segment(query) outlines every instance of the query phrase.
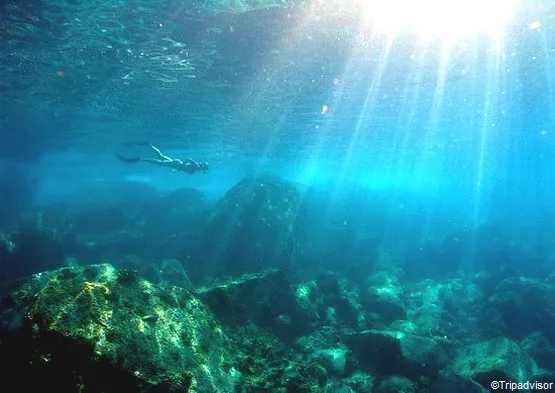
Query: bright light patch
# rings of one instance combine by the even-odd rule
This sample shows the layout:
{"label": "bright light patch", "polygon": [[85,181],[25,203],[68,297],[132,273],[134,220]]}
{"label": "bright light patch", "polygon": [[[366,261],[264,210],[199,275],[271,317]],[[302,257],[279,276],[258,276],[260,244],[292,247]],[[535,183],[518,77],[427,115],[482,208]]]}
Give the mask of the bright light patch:
{"label": "bright light patch", "polygon": [[409,33],[434,36],[450,39],[463,38],[470,38],[482,34],[486,34],[493,38],[501,38],[507,25],[513,14],[517,0],[362,0],[364,5],[364,16],[366,21],[371,24],[373,28],[395,34],[404,34]]}
{"label": "bright light patch", "polygon": [[533,21],[528,24],[529,29],[532,30],[538,30],[541,26],[540,22],[538,21]]}

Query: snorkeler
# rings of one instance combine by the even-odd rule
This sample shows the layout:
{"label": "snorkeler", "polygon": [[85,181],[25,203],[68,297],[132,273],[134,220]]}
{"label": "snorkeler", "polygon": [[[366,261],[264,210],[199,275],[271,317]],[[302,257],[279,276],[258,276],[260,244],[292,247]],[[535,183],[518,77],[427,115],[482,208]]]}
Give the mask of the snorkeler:
{"label": "snorkeler", "polygon": [[128,163],[135,162],[146,162],[165,167],[172,168],[174,172],[184,172],[189,174],[193,174],[200,171],[205,172],[209,171],[209,166],[207,162],[197,162],[189,158],[184,161],[180,159],[170,157],[162,153],[158,148],[147,142],[148,143],[139,143],[142,145],[147,145],[153,150],[157,157],[158,158],[126,157],[117,152],[116,155],[120,160]]}

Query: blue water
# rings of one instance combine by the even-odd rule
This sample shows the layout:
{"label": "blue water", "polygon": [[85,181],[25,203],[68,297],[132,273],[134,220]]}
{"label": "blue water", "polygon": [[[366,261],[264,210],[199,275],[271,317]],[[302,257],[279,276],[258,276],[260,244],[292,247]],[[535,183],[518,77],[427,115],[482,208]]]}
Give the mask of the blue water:
{"label": "blue water", "polygon": [[[453,36],[407,30],[387,33],[364,21],[361,1],[59,0],[4,0],[0,4],[0,281],[56,268],[107,262],[120,268],[131,268],[158,284],[188,276],[193,285],[279,266],[300,289],[314,285],[323,296],[304,306],[298,289],[288,294],[300,304],[306,324],[291,341],[304,339],[305,350],[313,344],[302,333],[305,328],[316,336],[324,327],[337,332],[338,346],[367,329],[390,329],[442,344],[449,341],[454,352],[471,344],[499,337],[512,339],[554,379],[553,297],[555,270],[555,7],[552,0],[518,1],[502,35]],[[210,171],[186,174],[146,162],[125,162],[117,156],[155,158],[146,141],[170,157],[209,162]],[[259,310],[278,337],[292,317],[286,311]],[[172,271],[163,276],[160,261],[170,259]],[[328,383],[328,391],[354,391],[349,388]],[[376,299],[383,302],[379,317],[373,316]],[[442,380],[428,391],[445,391]],[[431,381],[410,376],[423,387]],[[402,316],[389,319],[391,306]],[[358,352],[356,339],[348,354]]]}
{"label": "blue water", "polygon": [[[4,3],[2,10],[2,123],[2,182],[6,221],[36,206],[71,197],[76,190],[129,182],[143,183],[163,192],[189,187],[201,189],[210,200],[216,200],[241,179],[255,173],[270,172],[302,186],[327,190],[330,205],[354,190],[366,190],[388,199],[388,209],[422,214],[424,223],[448,220],[461,227],[474,228],[496,219],[509,226],[532,226],[553,213],[553,93],[551,20],[544,17],[547,4],[519,7],[500,46],[485,37],[463,40],[449,46],[434,37],[424,44],[415,36],[393,37],[357,30],[356,16],[338,17],[321,12],[320,23],[303,14],[296,6],[242,12],[224,7],[219,14],[210,4],[137,1],[64,2],[51,0]],[[171,155],[197,157],[211,162],[211,173],[200,176],[177,176],[167,170],[144,165],[128,166],[114,160],[114,154],[124,143],[149,140]],[[529,22],[541,20],[541,29],[528,29]],[[357,33],[364,44],[356,43]]]}
{"label": "blue water", "polygon": [[[244,177],[270,172],[303,188],[318,189],[325,193],[328,207],[353,195],[374,195],[384,202],[390,216],[407,215],[419,216],[422,236],[445,236],[456,230],[473,230],[484,225],[499,225],[516,233],[538,234],[553,215],[553,105],[552,42],[549,3],[518,6],[501,43],[484,36],[447,43],[435,36],[424,42],[416,35],[391,36],[357,28],[357,15],[315,8],[311,12],[294,3],[258,10],[251,6],[241,10],[225,4],[137,1],[4,1],[1,16],[2,51],[1,145],[3,222],[10,225],[23,214],[56,201],[71,200],[79,190],[104,189],[113,184],[141,183],[164,193],[189,187],[201,190],[210,201],[216,201]],[[129,142],[150,141],[171,155],[207,160],[212,168],[210,173],[184,177],[147,164],[127,165],[115,159],[115,153]],[[529,28],[531,22],[540,21],[541,28]]]}

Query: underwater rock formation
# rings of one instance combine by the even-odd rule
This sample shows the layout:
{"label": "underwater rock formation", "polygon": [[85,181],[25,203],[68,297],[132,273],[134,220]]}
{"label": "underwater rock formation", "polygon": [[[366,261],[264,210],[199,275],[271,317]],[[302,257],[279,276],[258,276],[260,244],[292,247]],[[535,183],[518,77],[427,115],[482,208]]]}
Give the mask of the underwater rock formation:
{"label": "underwater rock formation", "polygon": [[368,320],[375,324],[388,325],[397,320],[406,319],[406,311],[402,300],[403,288],[398,278],[392,274],[383,271],[370,276],[366,283],[366,293],[362,296],[364,309],[369,310],[369,316]]}
{"label": "underwater rock formation", "polygon": [[252,325],[230,329],[229,336],[237,349],[235,361],[235,365],[244,377],[239,391],[247,393],[274,392],[319,393],[326,391],[325,387],[328,375],[324,367],[285,344],[265,329]]}
{"label": "underwater rock formation", "polygon": [[[356,356],[362,367],[372,373],[385,376],[399,374],[415,380],[422,376],[429,377],[436,377],[441,369],[447,364],[447,356],[440,344],[433,339],[392,331],[367,330],[347,335],[344,340]],[[379,352],[379,356],[373,355]]]}
{"label": "underwater rock formation", "polygon": [[[0,304],[0,365],[5,376],[3,383],[13,382],[20,391],[36,391],[49,388],[63,392],[137,391],[186,392],[233,392],[236,378],[240,375],[231,365],[231,345],[213,315],[200,300],[187,290],[177,287],[159,288],[142,279],[132,270],[116,270],[110,265],[93,265],[84,267],[65,268],[35,275],[15,282]],[[14,377],[24,370],[27,378]]]}
{"label": "underwater rock formation", "polygon": [[0,232],[0,278],[13,278],[27,275],[47,269],[52,269],[62,266],[69,250],[73,250],[75,246],[75,240],[71,233],[45,225],[41,214],[26,217],[15,229]]}
{"label": "underwater rock formation", "polygon": [[537,331],[528,335],[520,344],[521,347],[527,355],[531,356],[538,364],[541,368],[554,370],[555,364],[555,347],[548,339],[544,332]]}
{"label": "underwater rock formation", "polygon": [[213,207],[209,209],[199,226],[198,231],[189,253],[191,258],[187,263],[187,272],[194,282],[213,276],[236,276],[246,273],[255,273],[270,267],[289,265],[294,246],[296,220],[301,197],[293,185],[278,178],[266,175],[255,178],[247,178],[229,190],[223,198]]}
{"label": "underwater rock formation", "polygon": [[[406,286],[394,272],[376,272],[354,284],[335,272],[322,272],[309,281],[296,281],[290,270],[273,269],[226,279],[193,290],[178,260],[163,260],[157,264],[159,286],[144,280],[132,266],[118,270],[107,264],[64,268],[19,279],[3,289],[0,301],[0,368],[5,374],[5,383],[17,383],[22,392],[54,387],[61,392],[153,392],[222,393],[294,392],[300,393],[343,392],[432,392],[483,393],[491,380],[523,380],[553,381],[555,350],[548,334],[529,331],[536,325],[526,325],[527,337],[520,343],[505,337],[496,312],[502,299],[516,299],[510,290],[514,283],[496,286],[490,305],[472,280],[458,278],[439,283],[426,280]],[[546,299],[550,286],[522,279],[517,292],[527,294],[527,300]],[[493,329],[485,325],[487,315],[495,322]],[[22,381],[17,375],[23,372],[30,377]]]}
{"label": "underwater rock formation", "polygon": [[[0,160],[0,187],[1,191],[0,202],[0,225],[11,225],[23,214],[27,213],[30,209],[34,202],[34,195],[36,195],[38,182],[35,174],[23,165],[18,163]],[[5,140],[1,148],[0,146],[0,156],[5,155],[5,150],[9,150],[9,156],[13,157],[14,152],[22,153],[29,148],[29,140],[22,146],[18,146],[16,151],[13,146]]]}
{"label": "underwater rock formation", "polygon": [[294,291],[283,271],[274,269],[255,274],[248,274],[232,279],[199,288],[196,293],[210,308],[221,322],[229,326],[245,326],[251,323],[269,330],[277,337],[286,343],[293,343],[298,337],[313,330],[310,320],[306,318],[306,314],[297,303]]}
{"label": "underwater rock formation", "polygon": [[194,289],[193,285],[190,281],[185,270],[182,265],[181,262],[175,259],[165,259],[153,263],[152,268],[156,280],[155,282],[159,285],[169,285],[178,286],[190,290]]}
{"label": "underwater rock formation", "polygon": [[[495,288],[495,293],[489,298],[500,315],[506,326],[507,335],[515,339],[522,339],[528,334],[534,331],[540,331],[545,330],[547,338],[553,343],[555,343],[555,331],[545,327],[555,326],[555,286],[543,280],[538,280],[519,277],[515,278],[507,278],[501,281]],[[530,312],[530,310],[537,310],[537,312]]]}
{"label": "underwater rock formation", "polygon": [[326,325],[337,329],[349,327],[355,329],[360,328],[365,318],[364,313],[361,308],[358,292],[349,287],[348,282],[339,275],[331,272],[322,272],[316,279],[298,284],[295,289],[296,302],[303,311],[305,320],[311,322],[313,326],[317,326]]}
{"label": "underwater rock formation", "polygon": [[76,234],[75,239],[78,246],[71,252],[80,262],[91,263],[101,260],[116,260],[129,255],[138,255],[155,258],[174,258],[182,253],[183,247],[197,230],[197,222],[207,205],[203,192],[192,189],[181,189],[162,195],[147,187],[128,184],[113,186],[113,193],[108,196],[101,193],[91,193],[99,199],[90,202],[79,194],[68,200],[45,208],[43,215],[48,224],[64,231],[70,231]]}
{"label": "underwater rock formation", "polygon": [[539,368],[534,360],[524,352],[516,342],[504,337],[499,338],[471,345],[461,349],[459,356],[454,360],[453,369],[460,375],[472,379],[482,385],[484,388],[489,389],[492,381],[534,381],[542,372]]}

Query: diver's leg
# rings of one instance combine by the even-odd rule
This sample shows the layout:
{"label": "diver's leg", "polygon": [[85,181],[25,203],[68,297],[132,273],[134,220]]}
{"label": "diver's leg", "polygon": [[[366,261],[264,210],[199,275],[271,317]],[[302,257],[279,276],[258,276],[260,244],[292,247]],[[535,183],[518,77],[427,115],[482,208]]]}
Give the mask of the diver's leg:
{"label": "diver's leg", "polygon": [[153,150],[160,159],[166,161],[170,161],[174,160],[172,158],[165,155],[156,147],[153,145],[149,143],[149,147]]}
{"label": "diver's leg", "polygon": [[163,164],[167,162],[166,160],[155,159],[147,158],[139,158],[138,160],[142,162],[153,163],[151,164],[159,165]]}
{"label": "diver's leg", "polygon": [[199,165],[196,161],[189,157],[186,159],[186,163],[187,162],[194,166],[198,167]]}

